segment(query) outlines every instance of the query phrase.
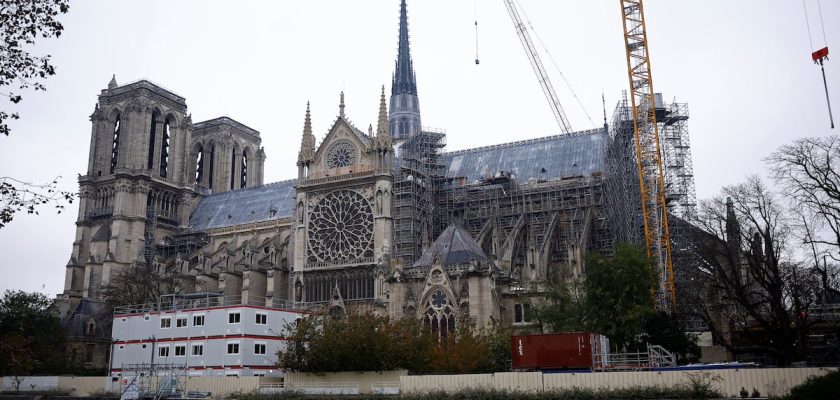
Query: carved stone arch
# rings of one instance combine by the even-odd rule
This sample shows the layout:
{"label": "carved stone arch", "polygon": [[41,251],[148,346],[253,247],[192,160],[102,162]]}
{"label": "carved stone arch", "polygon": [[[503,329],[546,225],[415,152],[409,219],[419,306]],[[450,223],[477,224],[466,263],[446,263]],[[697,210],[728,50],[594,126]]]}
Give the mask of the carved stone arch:
{"label": "carved stone arch", "polygon": [[163,116],[162,120],[164,123],[169,122],[170,126],[170,129],[176,129],[180,127],[182,123],[181,119],[177,113],[171,111],[167,111]]}
{"label": "carved stone arch", "polygon": [[165,120],[164,116],[163,118],[164,112],[157,104],[153,105],[149,108],[150,114],[152,114],[157,115],[160,119],[161,122]]}
{"label": "carved stone arch", "polygon": [[107,121],[112,123],[116,122],[116,118],[120,116],[125,112],[124,108],[117,106],[113,106],[107,113],[107,118],[106,116]]}

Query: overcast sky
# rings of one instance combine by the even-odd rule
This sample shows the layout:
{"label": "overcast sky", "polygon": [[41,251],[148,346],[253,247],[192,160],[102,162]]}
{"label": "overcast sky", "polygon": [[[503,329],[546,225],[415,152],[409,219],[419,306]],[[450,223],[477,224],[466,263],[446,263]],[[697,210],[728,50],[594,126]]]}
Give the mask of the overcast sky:
{"label": "overcast sky", "polygon": [[[306,101],[312,102],[313,129],[320,143],[338,112],[339,91],[345,90],[348,116],[360,129],[376,123],[380,86],[389,90],[396,52],[399,0],[217,1],[90,1],[72,1],[70,12],[60,18],[66,29],[59,39],[39,42],[34,52],[52,55],[58,74],[46,81],[48,92],[25,93],[11,137],[0,137],[0,175],[42,182],[61,174],[61,188],[77,191],[77,174],[86,171],[91,127],[88,118],[100,93],[114,73],[120,85],[144,77],[185,97],[194,122],[226,115],[260,131],[267,156],[265,167],[266,182],[296,177],[295,157],[298,150]],[[831,135],[820,71],[812,62],[802,2],[797,0],[719,0],[699,2],[647,0],[646,16],[655,89],[669,100],[689,103],[691,141],[698,198],[711,197],[724,185],[736,183],[766,168],[762,159],[778,147],[800,137]],[[557,134],[558,128],[501,0],[409,0],[409,25],[423,124],[447,130],[449,151]],[[605,95],[609,114],[628,84],[618,1],[521,0],[524,10],[558,67],[543,53],[543,59],[574,129],[585,130],[593,127],[557,71],[562,71],[596,124],[602,124],[601,94]],[[39,216],[20,215],[0,232],[0,289],[39,290],[52,295],[63,291],[64,267],[70,256],[78,210],[76,202],[61,216],[46,208]],[[828,44],[840,55],[840,1],[821,2]],[[840,56],[826,63],[830,92],[840,118]],[[815,48],[824,46],[815,0],[807,0]],[[477,15],[479,65],[475,65]]]}

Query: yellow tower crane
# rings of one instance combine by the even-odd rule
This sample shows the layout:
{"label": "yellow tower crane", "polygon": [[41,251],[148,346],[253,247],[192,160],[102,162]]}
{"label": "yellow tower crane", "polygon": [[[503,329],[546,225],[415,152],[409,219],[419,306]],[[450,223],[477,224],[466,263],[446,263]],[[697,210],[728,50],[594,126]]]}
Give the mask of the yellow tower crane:
{"label": "yellow tower crane", "polygon": [[634,125],[635,148],[641,196],[641,209],[643,217],[647,254],[654,264],[659,282],[654,294],[654,300],[659,310],[670,312],[675,310],[676,299],[665,189],[661,147],[656,117],[656,108],[646,32],[643,4],[642,0],[620,0],[622,15],[624,37]]}

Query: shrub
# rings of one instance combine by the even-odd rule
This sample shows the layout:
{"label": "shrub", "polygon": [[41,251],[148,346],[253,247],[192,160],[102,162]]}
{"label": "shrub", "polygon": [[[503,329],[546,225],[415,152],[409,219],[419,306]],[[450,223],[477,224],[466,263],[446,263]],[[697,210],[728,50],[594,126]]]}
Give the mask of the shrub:
{"label": "shrub", "polygon": [[835,370],[825,375],[817,377],[813,376],[808,378],[805,382],[793,388],[790,393],[783,399],[790,400],[832,400],[837,398],[837,394],[840,387],[840,370]]}

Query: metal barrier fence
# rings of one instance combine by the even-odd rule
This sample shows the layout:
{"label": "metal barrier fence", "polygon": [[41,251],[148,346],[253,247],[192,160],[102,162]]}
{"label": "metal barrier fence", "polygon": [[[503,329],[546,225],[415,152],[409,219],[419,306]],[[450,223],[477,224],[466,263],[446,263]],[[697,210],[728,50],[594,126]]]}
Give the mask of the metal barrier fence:
{"label": "metal barrier fence", "polygon": [[[275,393],[290,389],[312,394],[364,394],[369,393],[390,394],[420,392],[436,390],[455,391],[468,388],[539,392],[575,388],[590,389],[621,388],[637,386],[672,386],[690,383],[693,378],[705,380],[727,397],[738,397],[742,387],[751,393],[754,388],[764,397],[783,396],[810,377],[823,375],[838,368],[756,368],[685,371],[662,371],[567,373],[509,372],[490,374],[444,375],[424,375],[410,376],[404,371],[327,373],[320,374],[288,373],[283,381],[276,378],[254,377],[187,377],[185,387],[187,391],[210,392],[213,399],[222,399],[233,393]],[[77,396],[87,396],[93,393],[119,393],[122,388],[122,382],[108,377],[22,377],[20,391],[62,390]],[[1,377],[0,386],[3,390],[13,390],[17,381],[14,377]]]}

